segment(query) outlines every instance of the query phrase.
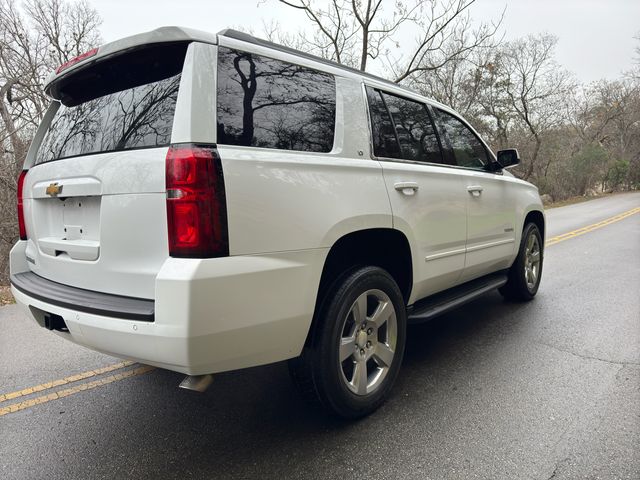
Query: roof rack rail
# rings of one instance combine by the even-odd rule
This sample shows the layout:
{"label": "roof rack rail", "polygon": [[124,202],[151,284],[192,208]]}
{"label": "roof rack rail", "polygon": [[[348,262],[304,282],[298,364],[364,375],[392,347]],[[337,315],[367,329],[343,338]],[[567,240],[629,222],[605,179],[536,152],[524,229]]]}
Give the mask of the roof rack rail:
{"label": "roof rack rail", "polygon": [[220,31],[218,35],[271,49],[290,54],[320,63],[329,66],[384,83],[402,89],[414,94],[418,94],[405,86],[383,78],[339,63],[331,60],[325,59],[321,57],[263,39],[255,37],[247,33],[228,28]]}

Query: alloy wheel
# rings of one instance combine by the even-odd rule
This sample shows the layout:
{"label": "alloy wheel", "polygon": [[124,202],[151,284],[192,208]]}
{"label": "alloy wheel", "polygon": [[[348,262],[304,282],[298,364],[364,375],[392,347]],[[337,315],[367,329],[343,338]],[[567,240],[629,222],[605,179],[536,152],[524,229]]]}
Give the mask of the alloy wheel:
{"label": "alloy wheel", "polygon": [[356,300],[351,307],[343,322],[340,339],[338,363],[342,378],[346,386],[357,395],[368,395],[380,387],[388,373],[395,356],[397,340],[397,320],[396,313],[393,303],[387,294],[380,290],[374,289],[362,293]]}

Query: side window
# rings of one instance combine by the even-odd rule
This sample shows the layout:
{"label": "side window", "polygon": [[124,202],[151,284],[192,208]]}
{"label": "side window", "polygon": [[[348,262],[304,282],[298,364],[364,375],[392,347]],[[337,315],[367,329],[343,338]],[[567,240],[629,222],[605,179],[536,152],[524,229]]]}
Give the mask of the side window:
{"label": "side window", "polygon": [[329,152],[333,147],[335,125],[336,97],[335,78],[331,75],[289,63],[250,53],[219,47],[218,53],[217,104],[217,121],[218,143],[224,144],[304,151]]}
{"label": "side window", "polygon": [[435,128],[425,106],[421,103],[378,91],[370,87],[366,87],[371,119],[374,153],[377,157],[384,157],[436,163],[442,163],[443,159]]}
{"label": "side window", "polygon": [[448,142],[450,151],[446,155],[452,155],[456,165],[469,168],[482,169],[488,162],[487,152],[484,146],[478,138],[462,121],[450,114],[442,110],[434,108],[441,137],[445,137]]}
{"label": "side window", "polygon": [[366,87],[372,130],[372,141],[374,149],[374,155],[378,157],[397,158],[401,158],[399,145],[394,127],[386,107],[379,92],[370,87]]}
{"label": "side window", "polygon": [[401,151],[401,158],[409,160],[422,161],[433,163],[443,163],[442,155],[436,132],[425,105],[421,103],[385,93],[381,93],[394,123]]}

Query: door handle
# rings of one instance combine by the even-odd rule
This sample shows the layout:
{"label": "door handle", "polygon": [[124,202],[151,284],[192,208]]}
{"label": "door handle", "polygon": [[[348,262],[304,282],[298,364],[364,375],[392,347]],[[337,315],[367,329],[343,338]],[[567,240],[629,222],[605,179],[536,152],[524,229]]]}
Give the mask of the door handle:
{"label": "door handle", "polygon": [[415,194],[419,187],[418,183],[414,182],[398,182],[394,184],[394,188],[398,191],[407,196],[411,196]]}
{"label": "door handle", "polygon": [[472,186],[467,186],[467,191],[472,195],[476,197],[480,196],[483,190],[483,187],[478,185],[470,185]]}

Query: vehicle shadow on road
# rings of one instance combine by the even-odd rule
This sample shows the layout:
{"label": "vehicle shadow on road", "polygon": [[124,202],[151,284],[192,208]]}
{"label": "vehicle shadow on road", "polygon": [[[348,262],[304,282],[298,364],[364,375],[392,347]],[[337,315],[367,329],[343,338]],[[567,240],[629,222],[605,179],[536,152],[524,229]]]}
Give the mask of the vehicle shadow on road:
{"label": "vehicle shadow on road", "polygon": [[[136,395],[145,404],[128,405],[129,412],[115,419],[107,416],[92,421],[102,423],[102,454],[118,456],[138,448],[141,434],[153,445],[144,452],[144,469],[140,470],[132,460],[127,460],[140,478],[175,472],[189,472],[197,477],[215,471],[220,477],[269,478],[281,476],[284,471],[289,478],[308,477],[311,471],[320,475],[330,465],[332,470],[341,464],[346,471],[376,468],[376,459],[392,448],[396,457],[404,455],[402,445],[407,442],[406,433],[423,430],[421,441],[427,445],[431,436],[444,428],[443,416],[454,415],[461,402],[477,393],[478,386],[461,382],[501,349],[501,342],[522,327],[522,311],[527,305],[506,303],[495,293],[427,324],[410,327],[404,365],[391,398],[377,413],[357,422],[338,421],[303,403],[290,381],[285,363],[217,375],[210,389],[203,394],[177,389],[182,376],[162,369],[137,380]],[[354,451],[362,447],[365,436],[368,460],[357,460]],[[95,454],[89,450],[81,454],[91,457]]]}

